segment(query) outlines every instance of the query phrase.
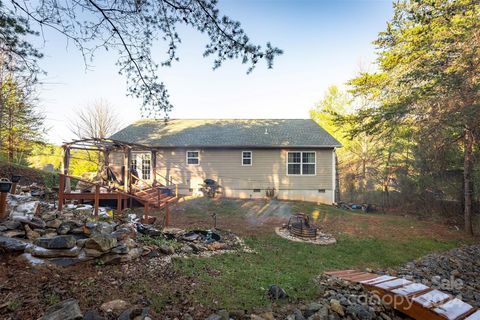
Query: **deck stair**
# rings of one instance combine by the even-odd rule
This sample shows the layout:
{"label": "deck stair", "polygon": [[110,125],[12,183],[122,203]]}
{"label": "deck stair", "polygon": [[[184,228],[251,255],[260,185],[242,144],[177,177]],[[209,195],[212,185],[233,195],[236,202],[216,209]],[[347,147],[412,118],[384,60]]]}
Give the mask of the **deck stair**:
{"label": "deck stair", "polygon": [[147,206],[153,208],[162,208],[166,206],[171,203],[177,202],[177,197],[169,195],[159,192],[158,188],[152,187],[149,187],[136,191],[133,193],[138,201]]}
{"label": "deck stair", "polygon": [[337,270],[325,272],[325,274],[345,280],[362,284],[367,290],[380,297],[383,301],[388,303],[394,308],[415,319],[421,320],[425,319],[432,320],[480,320],[480,310],[470,305],[451,295],[419,283],[412,282],[406,279],[387,275],[381,275],[353,270]]}

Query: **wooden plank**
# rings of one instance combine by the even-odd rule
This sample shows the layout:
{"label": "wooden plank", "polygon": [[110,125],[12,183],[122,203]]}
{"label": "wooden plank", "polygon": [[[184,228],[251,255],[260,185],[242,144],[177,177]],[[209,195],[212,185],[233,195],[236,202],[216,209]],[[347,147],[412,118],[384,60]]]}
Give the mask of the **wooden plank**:
{"label": "wooden plank", "polygon": [[390,290],[403,287],[407,285],[413,283],[410,281],[405,279],[399,278],[393,280],[379,283],[374,285],[375,287],[380,288],[387,290]]}
{"label": "wooden plank", "polygon": [[333,276],[340,276],[338,275],[343,274],[355,272],[358,270],[348,269],[346,270],[336,270],[328,271],[324,272],[325,274]]}
{"label": "wooden plank", "polygon": [[357,282],[368,280],[373,280],[373,279],[378,277],[379,276],[371,273],[364,273],[363,275],[355,276],[356,277],[351,277],[352,281]]}
{"label": "wooden plank", "polygon": [[424,294],[414,298],[413,297],[413,301],[423,306],[424,307],[429,308],[450,298],[451,297],[447,294],[436,289],[433,290],[428,292]]}
{"label": "wooden plank", "polygon": [[405,295],[405,296],[414,294],[418,292],[423,292],[424,290],[431,289],[427,286],[422,284],[416,283],[412,283],[405,286],[398,288],[392,290],[393,293],[401,295]]}
{"label": "wooden plank", "polygon": [[[87,192],[89,193],[68,193],[63,195],[64,199],[75,200],[94,200],[95,198],[95,193]],[[118,196],[117,193],[101,193],[103,192],[99,193],[99,199],[102,200],[116,200]],[[122,199],[128,199],[128,196],[124,195],[120,195]]]}
{"label": "wooden plank", "polygon": [[385,275],[381,275],[383,276],[379,276],[376,278],[368,280],[360,281],[360,283],[368,285],[372,285],[377,284],[383,282],[389,281],[395,279],[396,279],[396,277]]}
{"label": "wooden plank", "polygon": [[458,318],[462,315],[468,312],[472,311],[473,307],[470,305],[457,298],[455,298],[447,302],[434,308],[433,311],[443,316],[449,320],[454,320]]}
{"label": "wooden plank", "polygon": [[480,310],[475,311],[473,314],[472,314],[466,317],[464,320],[480,320]]}
{"label": "wooden plank", "polygon": [[326,274],[344,279],[348,281],[353,281],[361,283],[367,290],[380,297],[384,303],[389,304],[396,309],[415,319],[442,320],[480,320],[480,312],[470,305],[439,290],[430,288],[428,286],[418,283],[414,283],[409,280],[386,275],[379,276],[374,274],[368,273],[356,272],[353,270],[337,270],[326,272]]}

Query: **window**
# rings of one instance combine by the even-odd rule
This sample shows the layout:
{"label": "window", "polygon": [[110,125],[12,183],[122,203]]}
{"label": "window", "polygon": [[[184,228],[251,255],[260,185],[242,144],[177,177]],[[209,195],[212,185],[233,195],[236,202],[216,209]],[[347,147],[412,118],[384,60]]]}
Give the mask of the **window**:
{"label": "window", "polygon": [[242,151],[242,166],[251,166],[252,164],[252,152],[250,151]]}
{"label": "window", "polygon": [[187,164],[190,165],[199,165],[199,151],[187,151]]}
{"label": "window", "polygon": [[144,155],[142,158],[142,167],[141,171],[142,179],[145,180],[150,180],[151,164],[151,162],[150,155]]}
{"label": "window", "polygon": [[287,175],[316,175],[316,152],[288,152],[287,163]]}
{"label": "window", "polygon": [[132,173],[133,174],[137,177],[143,180],[150,180],[151,178],[151,154],[148,152],[136,152],[132,153],[131,165],[131,169]]}

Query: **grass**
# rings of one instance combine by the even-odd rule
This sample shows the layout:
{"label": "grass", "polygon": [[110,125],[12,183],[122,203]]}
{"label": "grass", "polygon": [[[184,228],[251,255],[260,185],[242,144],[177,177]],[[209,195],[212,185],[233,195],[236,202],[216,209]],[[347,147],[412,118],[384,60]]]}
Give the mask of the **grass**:
{"label": "grass", "polygon": [[[384,268],[395,267],[434,251],[445,250],[468,242],[464,237],[456,236],[439,238],[432,232],[411,232],[412,228],[424,227],[428,231],[428,226],[406,217],[389,215],[366,214],[307,203],[295,202],[291,204],[292,211],[310,213],[316,210],[320,212],[319,221],[335,221],[334,226],[338,244],[329,246],[322,246],[288,241],[271,232],[246,237],[245,242],[257,253],[253,254],[242,253],[221,255],[208,258],[196,258],[175,260],[177,270],[196,280],[195,290],[190,298],[194,301],[215,308],[238,309],[250,309],[270,305],[269,299],[264,298],[270,285],[277,284],[285,289],[293,301],[308,301],[316,298],[317,290],[312,279],[326,270],[352,268]],[[233,211],[237,214],[247,214],[239,207],[245,207],[245,203],[232,201],[228,202],[223,201],[216,206],[226,205],[216,210],[218,216],[230,217]],[[400,235],[388,235],[396,230]],[[210,200],[206,205],[210,207],[214,206]],[[200,214],[194,210],[192,214]],[[374,225],[370,220],[376,221]]]}
{"label": "grass", "polygon": [[[315,298],[316,290],[311,278],[329,269],[358,268],[370,267],[375,268],[382,268],[396,266],[436,250],[444,250],[459,245],[460,241],[439,241],[426,237],[412,238],[402,243],[396,242],[387,242],[373,238],[369,239],[360,239],[349,236],[342,236],[334,246],[318,246],[300,243],[294,243],[273,235],[246,238],[246,243],[258,253],[256,254],[231,254],[218,256],[208,259],[196,258],[177,261],[177,268],[188,275],[198,279],[199,283],[195,297],[201,303],[208,305],[214,305],[216,300],[219,307],[228,309],[239,308],[249,309],[268,305],[269,301],[265,297],[266,291],[271,284],[278,284],[286,289],[291,299],[296,300],[310,300]],[[213,276],[205,270],[213,270],[219,275]]]}

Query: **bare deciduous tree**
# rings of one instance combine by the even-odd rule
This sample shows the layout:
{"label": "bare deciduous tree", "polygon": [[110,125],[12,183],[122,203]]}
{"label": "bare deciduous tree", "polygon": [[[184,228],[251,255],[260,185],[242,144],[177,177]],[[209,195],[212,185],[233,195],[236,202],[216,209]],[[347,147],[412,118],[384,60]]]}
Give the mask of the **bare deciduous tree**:
{"label": "bare deciduous tree", "polygon": [[84,108],[78,110],[75,115],[75,118],[70,121],[69,127],[71,131],[78,139],[95,138],[103,139],[108,137],[120,129],[121,124],[111,104],[107,101],[103,99],[99,99]]}

